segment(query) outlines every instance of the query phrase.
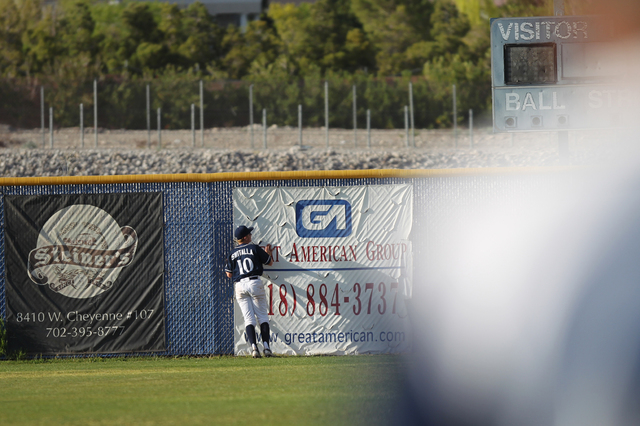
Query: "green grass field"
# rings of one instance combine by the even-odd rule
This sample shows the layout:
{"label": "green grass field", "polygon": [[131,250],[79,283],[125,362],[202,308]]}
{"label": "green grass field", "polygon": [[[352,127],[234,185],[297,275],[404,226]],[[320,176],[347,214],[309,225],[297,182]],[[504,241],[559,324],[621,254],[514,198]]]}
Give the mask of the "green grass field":
{"label": "green grass field", "polygon": [[287,357],[257,359],[225,356],[208,358],[139,358],[0,361],[0,424],[128,425],[228,424],[233,425],[364,425],[387,424],[397,402],[397,375],[403,360],[397,356]]}

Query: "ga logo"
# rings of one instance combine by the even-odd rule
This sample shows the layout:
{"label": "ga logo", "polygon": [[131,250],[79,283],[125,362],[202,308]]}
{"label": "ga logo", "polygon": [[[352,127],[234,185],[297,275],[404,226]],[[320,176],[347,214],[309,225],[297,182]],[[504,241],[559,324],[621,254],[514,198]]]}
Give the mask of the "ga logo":
{"label": "ga logo", "polygon": [[306,238],[331,238],[346,237],[352,234],[351,204],[345,200],[301,200],[296,203],[295,211],[296,213],[296,231],[299,237]]}

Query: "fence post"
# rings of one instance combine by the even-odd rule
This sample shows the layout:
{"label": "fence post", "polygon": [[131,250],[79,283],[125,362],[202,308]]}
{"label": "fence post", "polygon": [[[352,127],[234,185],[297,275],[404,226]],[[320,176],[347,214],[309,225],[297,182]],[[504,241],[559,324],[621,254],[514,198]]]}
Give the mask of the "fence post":
{"label": "fence post", "polygon": [[325,81],[324,89],[325,97],[325,132],[326,148],[329,148],[329,111],[328,90],[328,81]]}
{"label": "fence post", "polygon": [[371,114],[370,109],[367,109],[367,117],[366,121],[367,127],[367,146],[370,150],[371,148]]}
{"label": "fence post", "polygon": [[204,114],[203,107],[204,109],[203,102],[203,82],[201,79],[199,83],[200,106],[200,118],[201,140],[201,146],[204,147]]}
{"label": "fence post", "polygon": [[409,132],[409,108],[405,104],[404,108],[404,112],[405,132],[405,143],[406,147],[410,147]]}
{"label": "fence post", "polygon": [[158,141],[158,149],[161,149],[162,147],[161,136],[161,108],[158,108],[157,111],[157,121]]}
{"label": "fence post", "polygon": [[45,113],[44,92],[44,86],[41,86],[41,124],[42,142],[42,146],[43,150],[46,147],[45,142]]}
{"label": "fence post", "polygon": [[151,144],[150,127],[150,87],[148,83],[146,86],[146,94],[147,120],[147,148],[150,148]]}
{"label": "fence post", "polygon": [[410,109],[410,113],[411,135],[411,144],[415,149],[415,135],[414,114],[413,92],[413,86],[411,81],[409,84],[409,93]]}
{"label": "fence post", "polygon": [[196,141],[195,128],[195,104],[191,103],[191,121],[192,141],[192,148],[195,148]]}
{"label": "fence post", "polygon": [[81,143],[81,147],[84,148],[84,129],[83,110],[83,105],[81,102],[80,107],[80,129]]}
{"label": "fence post", "polygon": [[[568,131],[560,131],[557,133],[558,145],[559,151],[560,163],[564,165],[568,165],[570,157],[569,156],[569,136]],[[564,16],[565,12],[565,0],[553,0],[554,8],[554,16]]]}
{"label": "fence post", "polygon": [[49,109],[49,132],[50,134],[49,139],[50,145],[50,149],[53,149],[54,144],[53,125],[53,109],[51,106]]}
{"label": "fence post", "polygon": [[473,148],[474,146],[473,131],[473,110],[471,109],[469,109],[469,126],[470,144],[470,148]]}
{"label": "fence post", "polygon": [[97,79],[94,79],[94,147],[97,148],[98,146],[98,106],[97,85]]}
{"label": "fence post", "polygon": [[263,109],[262,113],[263,131],[263,148],[266,149],[267,147],[267,113],[266,109]]}
{"label": "fence post", "polygon": [[354,147],[357,147],[357,99],[356,86],[354,83],[353,88],[353,115],[354,137]]}
{"label": "fence post", "polygon": [[453,126],[454,140],[455,148],[459,147],[458,146],[457,139],[457,107],[456,90],[456,86],[454,83],[453,88]]}
{"label": "fence post", "polygon": [[298,106],[298,120],[299,140],[299,146],[302,146],[302,140],[303,142],[302,133],[302,106],[300,103]]}
{"label": "fence post", "polygon": [[254,131],[253,124],[254,126],[253,104],[253,84],[251,84],[249,88],[249,110],[250,128],[251,144],[251,148],[254,149]]}

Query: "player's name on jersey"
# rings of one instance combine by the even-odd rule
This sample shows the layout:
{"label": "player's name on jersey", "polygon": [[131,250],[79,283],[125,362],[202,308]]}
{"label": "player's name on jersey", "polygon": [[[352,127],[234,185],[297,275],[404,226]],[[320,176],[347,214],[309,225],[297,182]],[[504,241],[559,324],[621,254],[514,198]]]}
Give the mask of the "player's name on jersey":
{"label": "player's name on jersey", "polygon": [[249,255],[253,254],[253,251],[249,249],[241,249],[239,250],[234,252],[231,257],[233,261],[234,260],[240,256]]}

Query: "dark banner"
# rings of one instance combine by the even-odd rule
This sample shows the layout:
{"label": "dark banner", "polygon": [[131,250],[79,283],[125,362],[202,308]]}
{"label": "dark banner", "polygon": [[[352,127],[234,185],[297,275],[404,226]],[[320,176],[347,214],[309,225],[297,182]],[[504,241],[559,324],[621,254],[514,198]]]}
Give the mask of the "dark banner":
{"label": "dark banner", "polygon": [[166,350],[164,310],[163,204],[161,193],[132,193],[32,196],[5,196],[5,238],[7,325],[9,351],[23,350],[28,353],[56,354],[63,353],[104,353]]}

